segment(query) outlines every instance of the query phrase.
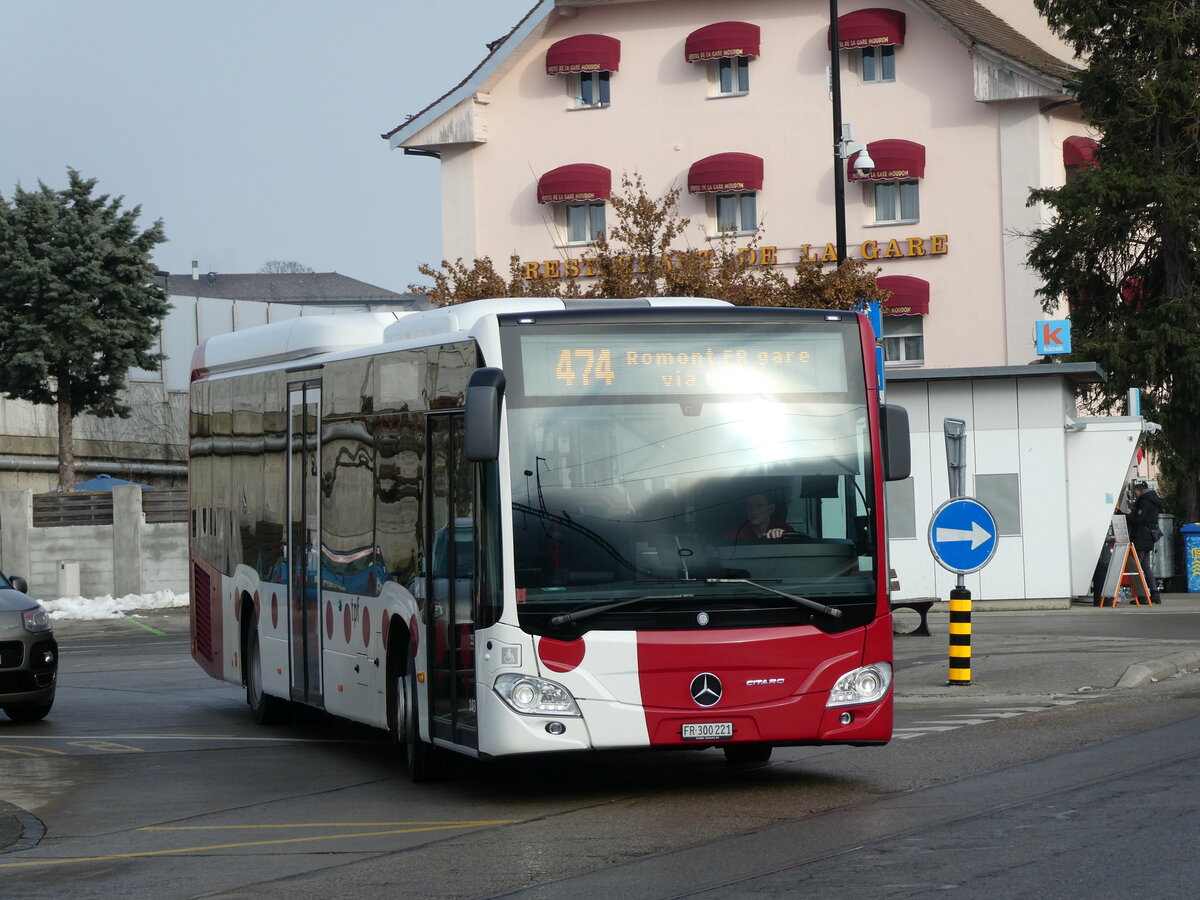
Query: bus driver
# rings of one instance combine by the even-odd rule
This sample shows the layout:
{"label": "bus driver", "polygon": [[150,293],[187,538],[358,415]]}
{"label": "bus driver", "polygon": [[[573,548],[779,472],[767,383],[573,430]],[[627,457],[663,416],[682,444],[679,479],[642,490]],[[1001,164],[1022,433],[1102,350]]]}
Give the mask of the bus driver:
{"label": "bus driver", "polygon": [[785,534],[794,533],[795,529],[787,523],[776,520],[776,505],[767,494],[759,492],[746,497],[746,519],[740,524],[729,528],[724,535],[725,540],[737,542],[756,540],[772,540],[781,538]]}

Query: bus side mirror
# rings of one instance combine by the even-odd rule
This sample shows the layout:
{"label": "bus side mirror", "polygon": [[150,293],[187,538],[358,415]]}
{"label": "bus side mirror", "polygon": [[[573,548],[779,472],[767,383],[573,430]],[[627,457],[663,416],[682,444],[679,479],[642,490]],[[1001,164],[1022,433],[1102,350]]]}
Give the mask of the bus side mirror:
{"label": "bus side mirror", "polygon": [[911,452],[909,426],[907,410],[900,406],[892,404],[881,404],[880,412],[883,476],[885,481],[896,481],[908,478],[911,473]]}
{"label": "bus side mirror", "polygon": [[503,370],[485,366],[474,371],[470,377],[466,392],[465,435],[465,455],[470,462],[485,462],[497,460],[499,455],[501,409],[506,381]]}

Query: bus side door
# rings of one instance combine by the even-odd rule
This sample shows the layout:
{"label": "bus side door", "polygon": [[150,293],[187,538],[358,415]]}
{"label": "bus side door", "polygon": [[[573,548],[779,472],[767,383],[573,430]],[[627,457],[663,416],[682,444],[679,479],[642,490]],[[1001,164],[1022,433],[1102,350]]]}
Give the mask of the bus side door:
{"label": "bus side door", "polygon": [[473,467],[464,454],[464,417],[461,412],[430,415],[427,420],[428,464],[426,542],[431,562],[426,568],[429,628],[427,665],[430,677],[431,735],[461,746],[478,747],[474,657],[475,612],[472,604],[475,593],[475,552],[476,536]]}
{"label": "bus side door", "polygon": [[320,706],[323,696],[321,665],[321,613],[319,468],[320,454],[321,386],[319,379],[289,384],[288,392],[288,517],[287,550],[290,642],[291,648],[291,695],[293,699]]}

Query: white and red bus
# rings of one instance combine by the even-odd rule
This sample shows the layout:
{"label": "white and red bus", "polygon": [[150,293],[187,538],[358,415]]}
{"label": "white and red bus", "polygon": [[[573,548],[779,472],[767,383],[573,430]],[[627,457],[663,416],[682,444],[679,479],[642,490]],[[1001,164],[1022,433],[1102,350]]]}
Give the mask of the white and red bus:
{"label": "white and red bus", "polygon": [[904,410],[878,402],[873,333],[860,313],[735,307],[718,301],[663,298],[590,304],[530,298],[482,301],[414,313],[305,317],[212,338],[196,349],[191,390],[190,487],[193,657],[212,676],[244,686],[255,720],[268,723],[299,703],[389,731],[405,748],[413,777],[432,778],[450,753],[487,757],[614,748],[721,747],[733,761],[765,760],[775,745],[886,743],[892,735],[892,633],[883,502],[884,481],[908,476],[908,426]]}

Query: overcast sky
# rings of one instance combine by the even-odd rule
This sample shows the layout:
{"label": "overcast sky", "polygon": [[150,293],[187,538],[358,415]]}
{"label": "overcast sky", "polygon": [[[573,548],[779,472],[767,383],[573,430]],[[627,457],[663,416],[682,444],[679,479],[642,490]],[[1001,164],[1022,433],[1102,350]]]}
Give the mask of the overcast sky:
{"label": "overcast sky", "polygon": [[142,228],[161,217],[169,240],[155,254],[156,265],[174,273],[190,272],[193,258],[203,272],[254,273],[269,259],[297,260],[319,272],[335,271],[399,292],[418,279],[417,265],[441,260],[438,162],[404,155],[380,137],[460,81],[486,54],[485,43],[504,35],[534,4],[534,0],[208,0],[0,0],[0,195],[11,198],[15,184],[34,190],[39,179],[54,189],[66,186],[68,166],[99,180],[97,192],[125,196],[127,206],[142,205]]}

